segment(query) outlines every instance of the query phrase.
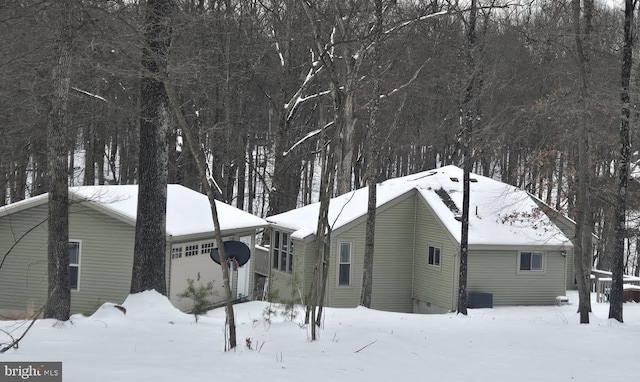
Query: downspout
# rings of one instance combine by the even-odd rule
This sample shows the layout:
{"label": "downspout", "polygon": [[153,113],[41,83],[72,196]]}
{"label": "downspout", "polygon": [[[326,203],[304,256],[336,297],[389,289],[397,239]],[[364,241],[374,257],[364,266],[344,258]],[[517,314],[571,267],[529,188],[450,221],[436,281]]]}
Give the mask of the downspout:
{"label": "downspout", "polygon": [[273,270],[273,254],[274,232],[274,228],[270,226],[269,239],[269,262],[268,266],[267,291],[267,301],[271,303],[271,297],[272,295],[271,290],[273,282],[272,276]]}
{"label": "downspout", "polygon": [[565,267],[564,268],[564,285],[563,287],[564,291],[564,295],[566,295],[567,289],[567,280],[568,266],[568,262],[567,257],[568,259],[568,253],[566,250],[562,249],[561,252],[561,254],[564,258]]}
{"label": "downspout", "polygon": [[453,311],[456,309],[452,309],[457,306],[456,299],[457,294],[456,285],[456,280],[458,273],[459,275],[459,270],[457,269],[459,265],[457,259],[458,255],[460,251],[459,245],[456,245],[456,250],[454,253],[454,258],[453,269],[454,271],[452,279],[452,297],[451,311]]}
{"label": "downspout", "polygon": [[413,238],[412,261],[412,267],[411,290],[411,295],[412,301],[415,297],[414,289],[415,283],[415,264],[416,258],[415,260],[416,252],[416,236],[417,228],[416,230],[417,218],[417,207],[418,191],[414,198],[414,213],[413,234]]}

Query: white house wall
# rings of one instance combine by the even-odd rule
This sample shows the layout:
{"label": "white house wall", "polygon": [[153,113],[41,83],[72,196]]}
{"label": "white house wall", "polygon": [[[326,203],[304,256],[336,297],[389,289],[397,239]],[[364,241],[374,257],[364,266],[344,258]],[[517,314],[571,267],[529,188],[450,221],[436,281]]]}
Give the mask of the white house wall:
{"label": "white house wall", "polygon": [[[188,298],[180,298],[179,294],[183,293],[188,286],[188,279],[194,280],[196,288],[200,286],[205,286],[212,281],[214,295],[208,298],[213,305],[224,301],[223,277],[221,267],[210,258],[210,248],[217,248],[214,239],[175,243],[170,246],[173,254],[174,248],[182,248],[181,257],[176,258],[172,255],[171,262],[170,290],[169,297],[173,305],[182,310],[191,310],[194,302]],[[234,298],[240,297],[239,292],[244,297],[248,296],[253,285],[251,266],[251,260],[237,271],[230,272],[232,284],[232,294]],[[225,237],[223,241],[236,240],[244,242],[251,250],[254,239],[251,234],[238,237]],[[190,256],[186,256],[186,249],[189,245],[197,248],[197,254]],[[244,285],[238,286],[239,274],[245,274],[240,276],[240,280]]]}

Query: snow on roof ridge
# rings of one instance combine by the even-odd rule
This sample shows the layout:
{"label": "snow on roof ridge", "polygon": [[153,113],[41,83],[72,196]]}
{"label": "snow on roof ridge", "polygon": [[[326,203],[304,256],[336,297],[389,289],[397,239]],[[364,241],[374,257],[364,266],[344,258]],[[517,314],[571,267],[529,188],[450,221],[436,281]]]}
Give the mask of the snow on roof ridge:
{"label": "snow on roof ridge", "polygon": [[[167,235],[178,236],[213,232],[213,224],[208,197],[199,192],[178,184],[167,184]],[[70,199],[74,201],[87,201],[129,221],[135,222],[137,211],[138,185],[89,185],[69,187]],[[247,229],[248,230],[268,225],[264,219],[220,201],[215,201],[219,212],[221,230],[226,231]],[[31,206],[38,202],[46,203],[47,193],[17,203],[0,208],[0,216],[12,213]]]}
{"label": "snow on roof ridge", "polygon": [[[517,245],[564,245],[571,246],[570,242],[544,212],[538,213],[536,204],[524,190],[488,177],[472,173],[473,181],[470,188],[477,191],[471,194],[471,229],[475,233],[470,236],[470,243],[498,245],[508,244]],[[452,236],[459,242],[460,230],[459,216],[462,204],[462,182],[463,170],[452,165],[387,180],[378,185],[378,207],[410,191],[415,189],[430,206]],[[367,186],[330,199],[330,223],[334,223],[333,230],[339,228],[365,215],[367,198]],[[294,230],[292,237],[303,238],[315,234],[319,202],[266,218],[271,222],[282,227]],[[456,182],[450,178],[458,178]]]}

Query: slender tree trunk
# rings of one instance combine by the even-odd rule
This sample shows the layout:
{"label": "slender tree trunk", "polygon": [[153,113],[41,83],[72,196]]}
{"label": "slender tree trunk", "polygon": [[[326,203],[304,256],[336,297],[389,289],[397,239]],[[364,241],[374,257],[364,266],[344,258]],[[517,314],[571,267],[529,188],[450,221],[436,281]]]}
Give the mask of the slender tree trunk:
{"label": "slender tree trunk", "polygon": [[311,338],[314,342],[317,339],[316,328],[318,322],[316,314],[316,308],[320,303],[318,290],[322,289],[321,281],[325,279],[326,268],[324,265],[326,247],[326,234],[329,227],[328,218],[328,213],[335,168],[332,149],[329,145],[329,140],[326,131],[323,131],[322,154],[322,171],[320,193],[320,203],[316,234],[315,261],[313,271],[313,276],[307,301],[307,309],[305,323],[309,323],[309,318],[311,321]]}
{"label": "slender tree trunk", "polygon": [[381,89],[380,82],[380,75],[382,43],[383,7],[382,0],[375,0],[375,27],[373,33],[374,37],[373,56],[374,71],[372,77],[374,82],[372,98],[369,113],[369,126],[365,143],[366,151],[366,180],[368,188],[368,193],[367,214],[365,236],[365,247],[363,273],[362,288],[361,292],[360,305],[370,308],[372,303],[373,267],[375,247],[375,232],[377,197],[377,170],[378,120]]}
{"label": "slender tree trunk", "polygon": [[246,185],[247,155],[246,153],[247,149],[247,135],[243,133],[238,135],[238,147],[242,149],[238,151],[242,153],[242,156],[237,158],[239,162],[237,172],[237,192],[236,207],[239,209],[244,210],[245,205]]}
{"label": "slender tree trunk", "polygon": [[635,243],[635,257],[634,272],[634,276],[639,277],[640,275],[640,237],[637,237]]}
{"label": "slender tree trunk", "polygon": [[60,34],[57,43],[57,61],[53,71],[53,88],[52,107],[47,134],[50,175],[48,200],[49,204],[48,223],[48,298],[44,312],[44,318],[53,318],[64,321],[69,320],[71,305],[68,241],[69,232],[68,221],[68,142],[67,138],[69,129],[68,111],[67,107],[71,73],[73,32],[72,27],[72,5],[70,0],[64,0],[57,4],[60,11]]}
{"label": "slender tree trunk", "polygon": [[315,320],[315,324],[318,328],[322,321],[322,317],[325,297],[326,293],[328,276],[330,264],[330,257],[331,235],[331,228],[327,220],[326,224],[327,228],[327,233],[324,242],[322,272],[320,284],[320,292],[317,299],[317,304],[318,308],[317,313]]}
{"label": "slender tree trunk", "polygon": [[[592,256],[592,239],[593,223],[590,198],[590,177],[591,166],[589,121],[583,118],[578,121],[580,132],[578,139],[578,166],[577,170],[578,180],[576,195],[576,242],[574,246],[574,267],[578,286],[579,296],[578,312],[580,313],[580,323],[589,323],[589,315],[591,311],[590,294],[590,276]],[[591,30],[591,19],[593,12],[593,0],[585,0],[584,15],[583,21],[580,0],[572,0],[572,13],[576,51],[576,56],[579,72],[579,107],[586,111],[586,98],[588,94],[588,59],[585,45]]]}
{"label": "slender tree trunk", "polygon": [[96,123],[94,122],[85,125],[84,134],[85,163],[84,176],[84,185],[95,185],[95,143],[94,130],[93,125]]}
{"label": "slender tree trunk", "polygon": [[9,167],[3,157],[0,161],[0,207],[6,205],[7,201],[7,195],[8,175]]}
{"label": "slender tree trunk", "polygon": [[565,154],[561,151],[559,154],[557,174],[557,182],[555,208],[557,211],[561,211],[562,202],[562,198],[561,200],[562,194],[563,184],[564,164],[564,160]]}
{"label": "slender tree trunk", "polygon": [[209,200],[214,228],[216,244],[219,252],[220,262],[223,278],[223,285],[226,304],[225,303],[226,322],[229,332],[229,340],[228,345],[225,341],[225,350],[229,350],[237,347],[235,319],[230,278],[229,262],[224,249],[224,245],[220,227],[215,195],[214,186],[211,182],[211,169],[207,167],[205,155],[203,151],[199,149],[200,143],[191,125],[188,125],[176,98],[175,91],[170,83],[165,83],[168,100],[181,128],[184,133],[200,176],[203,181],[203,185]]}
{"label": "slender tree trunk", "polygon": [[131,294],[153,289],[162,294],[166,294],[166,220],[168,143],[167,139],[170,121],[167,96],[162,80],[165,76],[171,35],[170,21],[174,4],[172,0],[148,0],[145,22],[145,45],[143,49],[143,65],[144,71],[141,83],[141,100],[139,172],[139,183],[133,269],[131,287]]}
{"label": "slender tree trunk", "polygon": [[[354,115],[355,91],[352,84],[353,80],[349,77],[347,80],[348,84],[345,88],[343,100],[343,109],[342,107],[343,116],[341,119],[343,122],[343,133],[341,139],[340,161],[336,177],[336,192],[339,196],[352,190],[352,180],[355,144],[354,142],[355,134],[356,119]],[[358,74],[349,72],[347,76],[353,76]]]}
{"label": "slender tree trunk", "polygon": [[627,188],[628,184],[630,161],[630,133],[629,128],[631,116],[629,91],[633,54],[633,36],[635,0],[625,0],[624,41],[622,56],[621,83],[621,106],[622,104],[620,127],[620,156],[618,160],[618,182],[615,203],[615,242],[613,258],[612,277],[609,317],[623,323],[623,268],[626,233]]}
{"label": "slender tree trunk", "polygon": [[463,112],[461,118],[463,133],[463,197],[461,230],[458,298],[457,309],[458,313],[467,314],[467,304],[468,298],[467,287],[469,220],[470,175],[473,165],[473,128],[479,93],[478,73],[477,67],[478,63],[475,56],[477,47],[476,32],[477,8],[477,0],[472,0],[467,28],[468,59],[467,59],[469,67],[472,73],[468,83],[462,108]]}

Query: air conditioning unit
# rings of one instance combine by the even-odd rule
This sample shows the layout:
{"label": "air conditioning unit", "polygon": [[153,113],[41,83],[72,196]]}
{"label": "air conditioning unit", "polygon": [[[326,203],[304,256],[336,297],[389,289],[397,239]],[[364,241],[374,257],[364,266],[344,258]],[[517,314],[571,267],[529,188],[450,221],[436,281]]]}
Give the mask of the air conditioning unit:
{"label": "air conditioning unit", "polygon": [[493,293],[477,292],[468,292],[468,300],[467,307],[472,309],[477,308],[493,308]]}

